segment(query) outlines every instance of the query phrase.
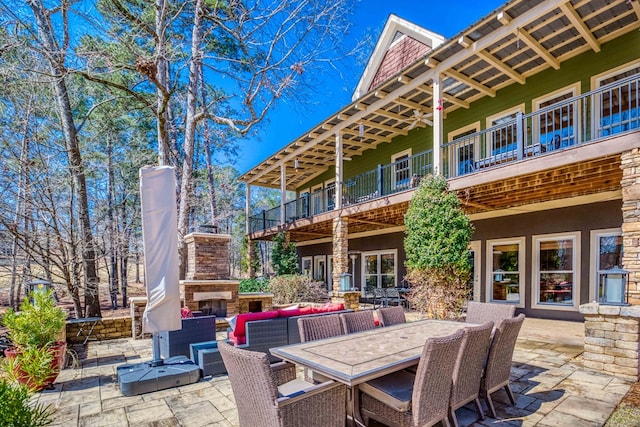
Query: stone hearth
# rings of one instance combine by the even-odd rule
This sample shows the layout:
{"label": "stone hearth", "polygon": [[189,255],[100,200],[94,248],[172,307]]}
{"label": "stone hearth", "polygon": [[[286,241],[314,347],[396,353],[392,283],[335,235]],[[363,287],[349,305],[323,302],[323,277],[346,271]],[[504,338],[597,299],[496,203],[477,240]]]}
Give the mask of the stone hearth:
{"label": "stone hearth", "polygon": [[226,306],[226,316],[229,317],[239,313],[238,293],[239,281],[233,280],[186,280],[181,282],[181,286],[183,291],[183,297],[184,305],[192,311],[204,311],[201,309],[219,309],[223,306]]}

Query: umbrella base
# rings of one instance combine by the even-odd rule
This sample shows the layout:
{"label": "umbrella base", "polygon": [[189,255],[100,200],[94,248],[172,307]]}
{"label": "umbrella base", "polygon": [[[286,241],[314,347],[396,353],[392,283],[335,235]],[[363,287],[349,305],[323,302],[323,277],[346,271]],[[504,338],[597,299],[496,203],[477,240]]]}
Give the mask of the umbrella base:
{"label": "umbrella base", "polygon": [[194,364],[192,361],[184,356],[176,356],[171,358],[166,359],[162,365],[156,367],[152,361],[133,364],[126,364],[117,367],[117,372],[118,384],[123,395],[130,396],[152,392],[173,387],[195,383],[200,379],[200,373],[199,366]]}

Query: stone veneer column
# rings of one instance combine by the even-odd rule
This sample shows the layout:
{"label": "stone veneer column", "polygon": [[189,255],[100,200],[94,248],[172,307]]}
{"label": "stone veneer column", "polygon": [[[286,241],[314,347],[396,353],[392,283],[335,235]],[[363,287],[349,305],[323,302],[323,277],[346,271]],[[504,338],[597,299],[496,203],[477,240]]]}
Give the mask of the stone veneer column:
{"label": "stone veneer column", "polygon": [[348,272],[349,259],[348,252],[348,221],[346,218],[338,217],[333,220],[333,258],[332,262],[333,268],[332,278],[333,282],[333,292],[336,293],[340,291],[340,276],[344,273]]}
{"label": "stone veneer column", "polygon": [[640,372],[639,357],[640,306],[623,306],[601,305],[594,302],[579,306],[579,310],[585,317],[585,340],[583,358],[584,367],[638,382]]}
{"label": "stone veneer column", "polygon": [[185,236],[185,244],[187,248],[187,270],[185,276],[185,280],[229,280],[230,274],[228,249],[231,236],[224,234],[199,233],[191,233]]}
{"label": "stone veneer column", "polygon": [[622,263],[622,267],[630,272],[629,279],[630,303],[640,303],[640,149],[635,148],[630,151],[626,152],[621,155],[621,167],[623,174],[621,182],[622,192],[622,214],[623,218],[622,231],[624,250]]}

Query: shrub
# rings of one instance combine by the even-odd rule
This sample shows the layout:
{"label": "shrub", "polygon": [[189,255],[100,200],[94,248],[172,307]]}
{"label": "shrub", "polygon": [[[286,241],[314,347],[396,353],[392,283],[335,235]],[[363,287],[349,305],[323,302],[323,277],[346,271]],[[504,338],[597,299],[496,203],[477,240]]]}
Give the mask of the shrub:
{"label": "shrub", "polygon": [[265,277],[260,277],[258,278],[248,279],[244,279],[240,281],[239,288],[239,292],[243,293],[256,292],[270,292],[269,278]]}
{"label": "shrub", "polygon": [[299,273],[298,258],[295,244],[288,242],[285,234],[281,232],[276,235],[273,239],[274,245],[272,251],[271,261],[274,272],[278,275],[296,274]]}
{"label": "shrub", "polygon": [[413,290],[409,297],[413,307],[431,317],[440,318],[458,318],[462,313],[462,308],[469,297],[469,283],[471,268],[468,256],[468,246],[473,233],[473,227],[469,219],[462,210],[456,193],[448,190],[446,180],[440,176],[426,178],[416,191],[405,216],[406,234],[404,242],[406,254],[407,280],[411,285]]}
{"label": "shrub", "polygon": [[30,405],[29,401],[30,397],[30,393],[27,387],[23,385],[12,383],[5,378],[0,378],[0,411],[0,424],[13,427],[26,426],[38,427],[51,424],[54,411],[50,406],[39,404]]}
{"label": "shrub", "polygon": [[303,275],[283,275],[275,277],[270,280],[270,287],[273,294],[273,303],[277,305],[288,304],[298,302],[324,302],[328,297],[327,291],[323,286],[323,282],[313,281],[309,276]]}

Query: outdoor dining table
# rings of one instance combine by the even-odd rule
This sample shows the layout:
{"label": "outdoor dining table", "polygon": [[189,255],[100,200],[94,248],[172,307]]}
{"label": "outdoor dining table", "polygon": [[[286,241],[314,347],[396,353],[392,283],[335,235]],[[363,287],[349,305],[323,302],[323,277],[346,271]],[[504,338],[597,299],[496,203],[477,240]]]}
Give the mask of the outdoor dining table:
{"label": "outdoor dining table", "polygon": [[355,423],[363,425],[359,412],[358,401],[358,385],[371,380],[417,364],[420,358],[426,340],[431,337],[447,336],[472,324],[462,322],[434,320],[423,320],[414,322],[399,324],[356,333],[269,349],[275,356],[323,375],[348,386],[350,391],[348,395],[349,411]]}

